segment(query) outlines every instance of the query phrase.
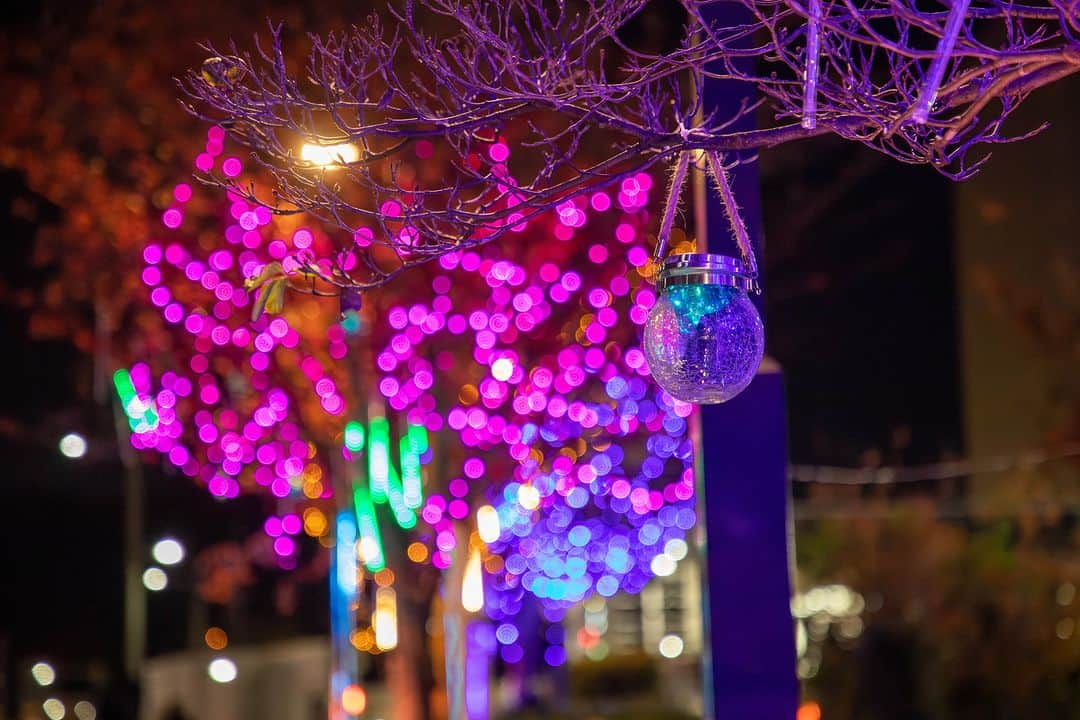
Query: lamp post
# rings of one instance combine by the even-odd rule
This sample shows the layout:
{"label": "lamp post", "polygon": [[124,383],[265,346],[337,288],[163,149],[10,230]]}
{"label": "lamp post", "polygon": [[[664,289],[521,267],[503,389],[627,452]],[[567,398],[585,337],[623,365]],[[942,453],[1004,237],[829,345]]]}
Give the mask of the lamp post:
{"label": "lamp post", "polygon": [[[798,702],[794,624],[790,611],[793,547],[787,455],[786,411],[782,372],[767,355],[754,381],[739,395],[720,405],[702,405],[698,417],[697,473],[705,531],[704,551],[706,659],[704,663],[705,718],[734,717],[743,720],[773,720],[796,717]],[[706,188],[705,172],[697,172],[693,184],[699,252],[722,252],[739,238],[734,238],[722,197]],[[762,256],[759,178],[756,163],[742,163],[730,173],[735,196],[740,199],[752,249]],[[738,107],[740,102],[754,100],[754,87],[742,82],[705,79],[702,90],[705,107]],[[744,8],[728,4],[708,5],[707,18],[726,28],[746,21]],[[737,130],[753,130],[753,113],[739,118]]]}

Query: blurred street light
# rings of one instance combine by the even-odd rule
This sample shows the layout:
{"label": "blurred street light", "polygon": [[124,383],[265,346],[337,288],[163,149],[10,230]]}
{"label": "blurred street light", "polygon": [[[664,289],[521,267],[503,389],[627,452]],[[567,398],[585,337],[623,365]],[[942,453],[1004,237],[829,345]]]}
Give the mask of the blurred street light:
{"label": "blurred street light", "polygon": [[314,165],[324,168],[330,168],[355,162],[359,159],[359,152],[357,147],[350,143],[345,143],[330,145],[323,145],[308,143],[301,148],[301,159]]}
{"label": "blurred street light", "polygon": [[665,636],[660,640],[658,648],[661,655],[666,658],[671,659],[679,657],[682,653],[684,649],[684,642],[680,636],[670,634]]}
{"label": "blurred street light", "polygon": [[95,720],[97,716],[97,712],[95,707],[91,702],[83,700],[78,702],[74,706],[74,713],[79,720]]}
{"label": "blurred street light", "polygon": [[46,699],[42,706],[46,716],[51,720],[62,720],[66,714],[66,709],[64,705],[59,699],[53,698]]}
{"label": "blurred street light", "polygon": [[31,674],[39,686],[49,686],[56,680],[56,674],[54,669],[49,663],[43,662],[36,662],[31,669]]}
{"label": "blurred street light", "polygon": [[142,576],[142,580],[143,584],[148,590],[156,592],[165,589],[168,583],[168,579],[166,574],[161,568],[152,566],[146,569]]}
{"label": "blurred street light", "polygon": [[66,457],[74,459],[82,458],[86,454],[87,448],[87,443],[85,439],[82,435],[73,432],[67,434],[62,437],[59,443],[59,448],[62,454]]}
{"label": "blurred street light", "polygon": [[236,678],[238,673],[236,665],[231,659],[224,657],[219,657],[214,659],[209,663],[207,671],[210,678],[216,682],[221,683],[227,683],[231,682]]}
{"label": "blurred street light", "polygon": [[178,541],[172,538],[165,538],[156,542],[152,549],[152,555],[157,562],[163,565],[169,566],[178,564],[184,559],[185,553],[183,545]]}

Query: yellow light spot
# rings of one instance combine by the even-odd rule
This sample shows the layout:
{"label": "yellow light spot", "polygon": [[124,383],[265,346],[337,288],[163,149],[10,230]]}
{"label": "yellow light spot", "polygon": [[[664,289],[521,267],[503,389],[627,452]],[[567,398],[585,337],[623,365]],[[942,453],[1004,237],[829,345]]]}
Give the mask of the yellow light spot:
{"label": "yellow light spot", "polygon": [[359,158],[359,149],[351,143],[345,143],[326,145],[307,143],[301,148],[301,160],[323,168],[331,168],[335,166],[356,162]]}
{"label": "yellow light spot", "polygon": [[492,505],[485,505],[478,508],[476,515],[477,527],[480,539],[487,543],[493,543],[499,539],[501,531],[500,523],[498,513]]}
{"label": "yellow light spot", "polygon": [[374,580],[377,586],[382,587],[389,587],[394,583],[395,577],[393,571],[388,568],[385,568],[374,574]]}
{"label": "yellow light spot", "polygon": [[428,558],[429,553],[427,547],[423,544],[419,542],[412,542],[407,549],[407,555],[409,559],[415,563],[424,563]]}
{"label": "yellow light spot", "polygon": [[525,510],[533,510],[537,508],[540,502],[540,498],[539,491],[534,487],[530,485],[522,485],[518,491],[518,502]]}
{"label": "yellow light spot", "polygon": [[504,562],[501,556],[497,555],[489,555],[484,561],[484,569],[490,574],[496,574],[500,572],[504,569]]}
{"label": "yellow light spot", "polygon": [[818,703],[813,701],[807,701],[800,706],[797,712],[796,720],[821,720],[821,709]]}
{"label": "yellow light spot", "polygon": [[366,690],[357,685],[353,684],[348,686],[342,691],[341,704],[346,713],[353,715],[359,715],[363,713],[366,708],[367,702]]}
{"label": "yellow light spot", "polygon": [[219,627],[211,627],[205,632],[204,639],[206,644],[210,649],[217,650],[222,650],[226,648],[228,644],[228,640],[227,633]]}
{"label": "yellow light spot", "polygon": [[396,596],[394,589],[383,587],[376,591],[375,611],[373,615],[373,624],[375,632],[375,644],[378,649],[384,651],[390,650],[396,647],[398,642],[397,609]]}
{"label": "yellow light spot", "polygon": [[316,499],[322,496],[324,489],[322,483],[317,480],[306,479],[303,484],[303,492],[306,497],[310,499]]}
{"label": "yellow light spot", "polygon": [[374,631],[370,628],[363,628],[353,632],[350,640],[352,645],[358,650],[365,652],[370,651],[374,646]]}
{"label": "yellow light spot", "polygon": [[480,549],[473,549],[466,564],[462,586],[461,597],[462,607],[468,612],[479,612],[483,607],[484,600],[483,587],[483,576]]}
{"label": "yellow light spot", "polygon": [[321,537],[327,530],[328,526],[328,522],[324,513],[317,508],[308,508],[303,512],[304,529],[306,534],[312,537]]}
{"label": "yellow light spot", "polygon": [[464,405],[471,405],[476,403],[479,398],[479,392],[475,385],[467,384],[460,389],[458,399]]}

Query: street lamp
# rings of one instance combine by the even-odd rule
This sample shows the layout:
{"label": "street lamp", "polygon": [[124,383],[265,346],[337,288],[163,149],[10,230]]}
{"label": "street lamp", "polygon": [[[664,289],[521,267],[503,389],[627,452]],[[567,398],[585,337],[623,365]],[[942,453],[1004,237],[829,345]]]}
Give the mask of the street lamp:
{"label": "street lamp", "polygon": [[301,150],[301,160],[322,168],[331,168],[356,162],[360,155],[358,148],[350,143],[343,143],[328,145],[323,145],[311,143],[305,143]]}

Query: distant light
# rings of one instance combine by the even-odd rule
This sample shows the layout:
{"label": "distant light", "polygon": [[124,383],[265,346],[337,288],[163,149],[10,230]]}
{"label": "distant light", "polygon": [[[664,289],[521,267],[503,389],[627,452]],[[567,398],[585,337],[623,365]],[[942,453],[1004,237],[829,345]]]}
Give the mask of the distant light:
{"label": "distant light", "polygon": [[478,612],[483,608],[484,600],[482,564],[479,548],[473,548],[465,567],[461,593],[462,607],[468,612]]}
{"label": "distant light", "polygon": [[155,592],[163,590],[167,586],[168,580],[166,573],[160,567],[150,567],[143,573],[142,580],[145,587],[149,590]]}
{"label": "distant light", "polygon": [[359,149],[351,143],[345,143],[330,145],[308,144],[303,146],[301,152],[301,159],[320,167],[331,167],[356,162],[359,158]]}
{"label": "distant light", "polygon": [[219,627],[214,626],[209,628],[204,635],[204,639],[208,647],[213,650],[223,650],[228,644],[228,637],[225,631]]}
{"label": "distant light", "polygon": [[62,437],[59,443],[59,448],[62,454],[68,458],[77,459],[82,457],[86,454],[87,448],[87,443],[84,437],[77,433],[68,433]]}
{"label": "distant light", "polygon": [[667,577],[673,574],[676,570],[677,564],[670,556],[662,553],[654,557],[650,564],[650,568],[653,574],[659,577]]}
{"label": "distant light", "polygon": [[396,593],[391,587],[379,587],[376,592],[376,606],[372,624],[375,632],[375,644],[380,650],[385,651],[394,649],[398,643],[397,608]]}
{"label": "distant light", "polygon": [[60,720],[65,717],[66,711],[64,704],[58,699],[54,698],[50,698],[45,700],[42,707],[49,720]]}
{"label": "distant light", "polygon": [[416,563],[424,563],[429,558],[429,552],[427,548],[423,543],[417,542],[412,542],[407,549],[407,555],[409,559]]}
{"label": "distant light", "polygon": [[350,715],[362,715],[367,705],[367,698],[366,691],[361,687],[355,684],[351,684],[342,691],[341,700],[341,707]]}
{"label": "distant light", "polygon": [[812,701],[805,701],[799,708],[796,716],[797,720],[821,720],[821,709],[819,703]]}
{"label": "distant light", "polygon": [[511,377],[514,369],[514,363],[508,358],[499,358],[492,363],[491,368],[491,372],[494,379],[505,382]]}
{"label": "distant light", "polygon": [[214,681],[220,683],[228,683],[236,679],[238,673],[236,664],[231,659],[224,657],[219,657],[212,660],[209,664],[207,669],[209,677]]}
{"label": "distant light", "polygon": [[683,653],[684,647],[684,642],[682,638],[676,635],[666,635],[659,641],[658,649],[661,655],[666,658],[671,659],[677,658]]}
{"label": "distant light", "polygon": [[518,491],[518,502],[525,510],[534,510],[539,506],[540,498],[539,491],[534,487],[530,485],[521,485]]}
{"label": "distant light", "polygon": [[95,706],[88,701],[83,700],[76,703],[74,707],[74,712],[78,720],[95,720],[97,714]]}
{"label": "distant light", "polygon": [[602,661],[607,657],[610,651],[610,646],[605,640],[601,639],[592,647],[585,650],[586,657],[592,661]]}
{"label": "distant light", "polygon": [[675,561],[679,561],[685,558],[688,552],[688,545],[682,538],[671,538],[665,545],[665,554]]}
{"label": "distant light", "polygon": [[166,538],[157,542],[152,549],[152,554],[155,560],[163,565],[169,566],[178,564],[182,561],[185,555],[184,548],[181,543],[172,538]]}
{"label": "distant light", "polygon": [[364,426],[360,423],[355,421],[351,421],[346,424],[344,431],[344,444],[349,451],[354,452],[359,452],[363,450],[365,441],[365,433]]}
{"label": "distant light", "polygon": [[478,508],[476,515],[477,523],[477,530],[480,537],[485,543],[491,543],[495,542],[499,539],[501,532],[500,522],[498,512],[490,505],[484,505]]}
{"label": "distant light", "polygon": [[39,686],[48,686],[54,683],[56,678],[55,670],[49,663],[43,662],[38,662],[33,665],[31,669],[31,674]]}

